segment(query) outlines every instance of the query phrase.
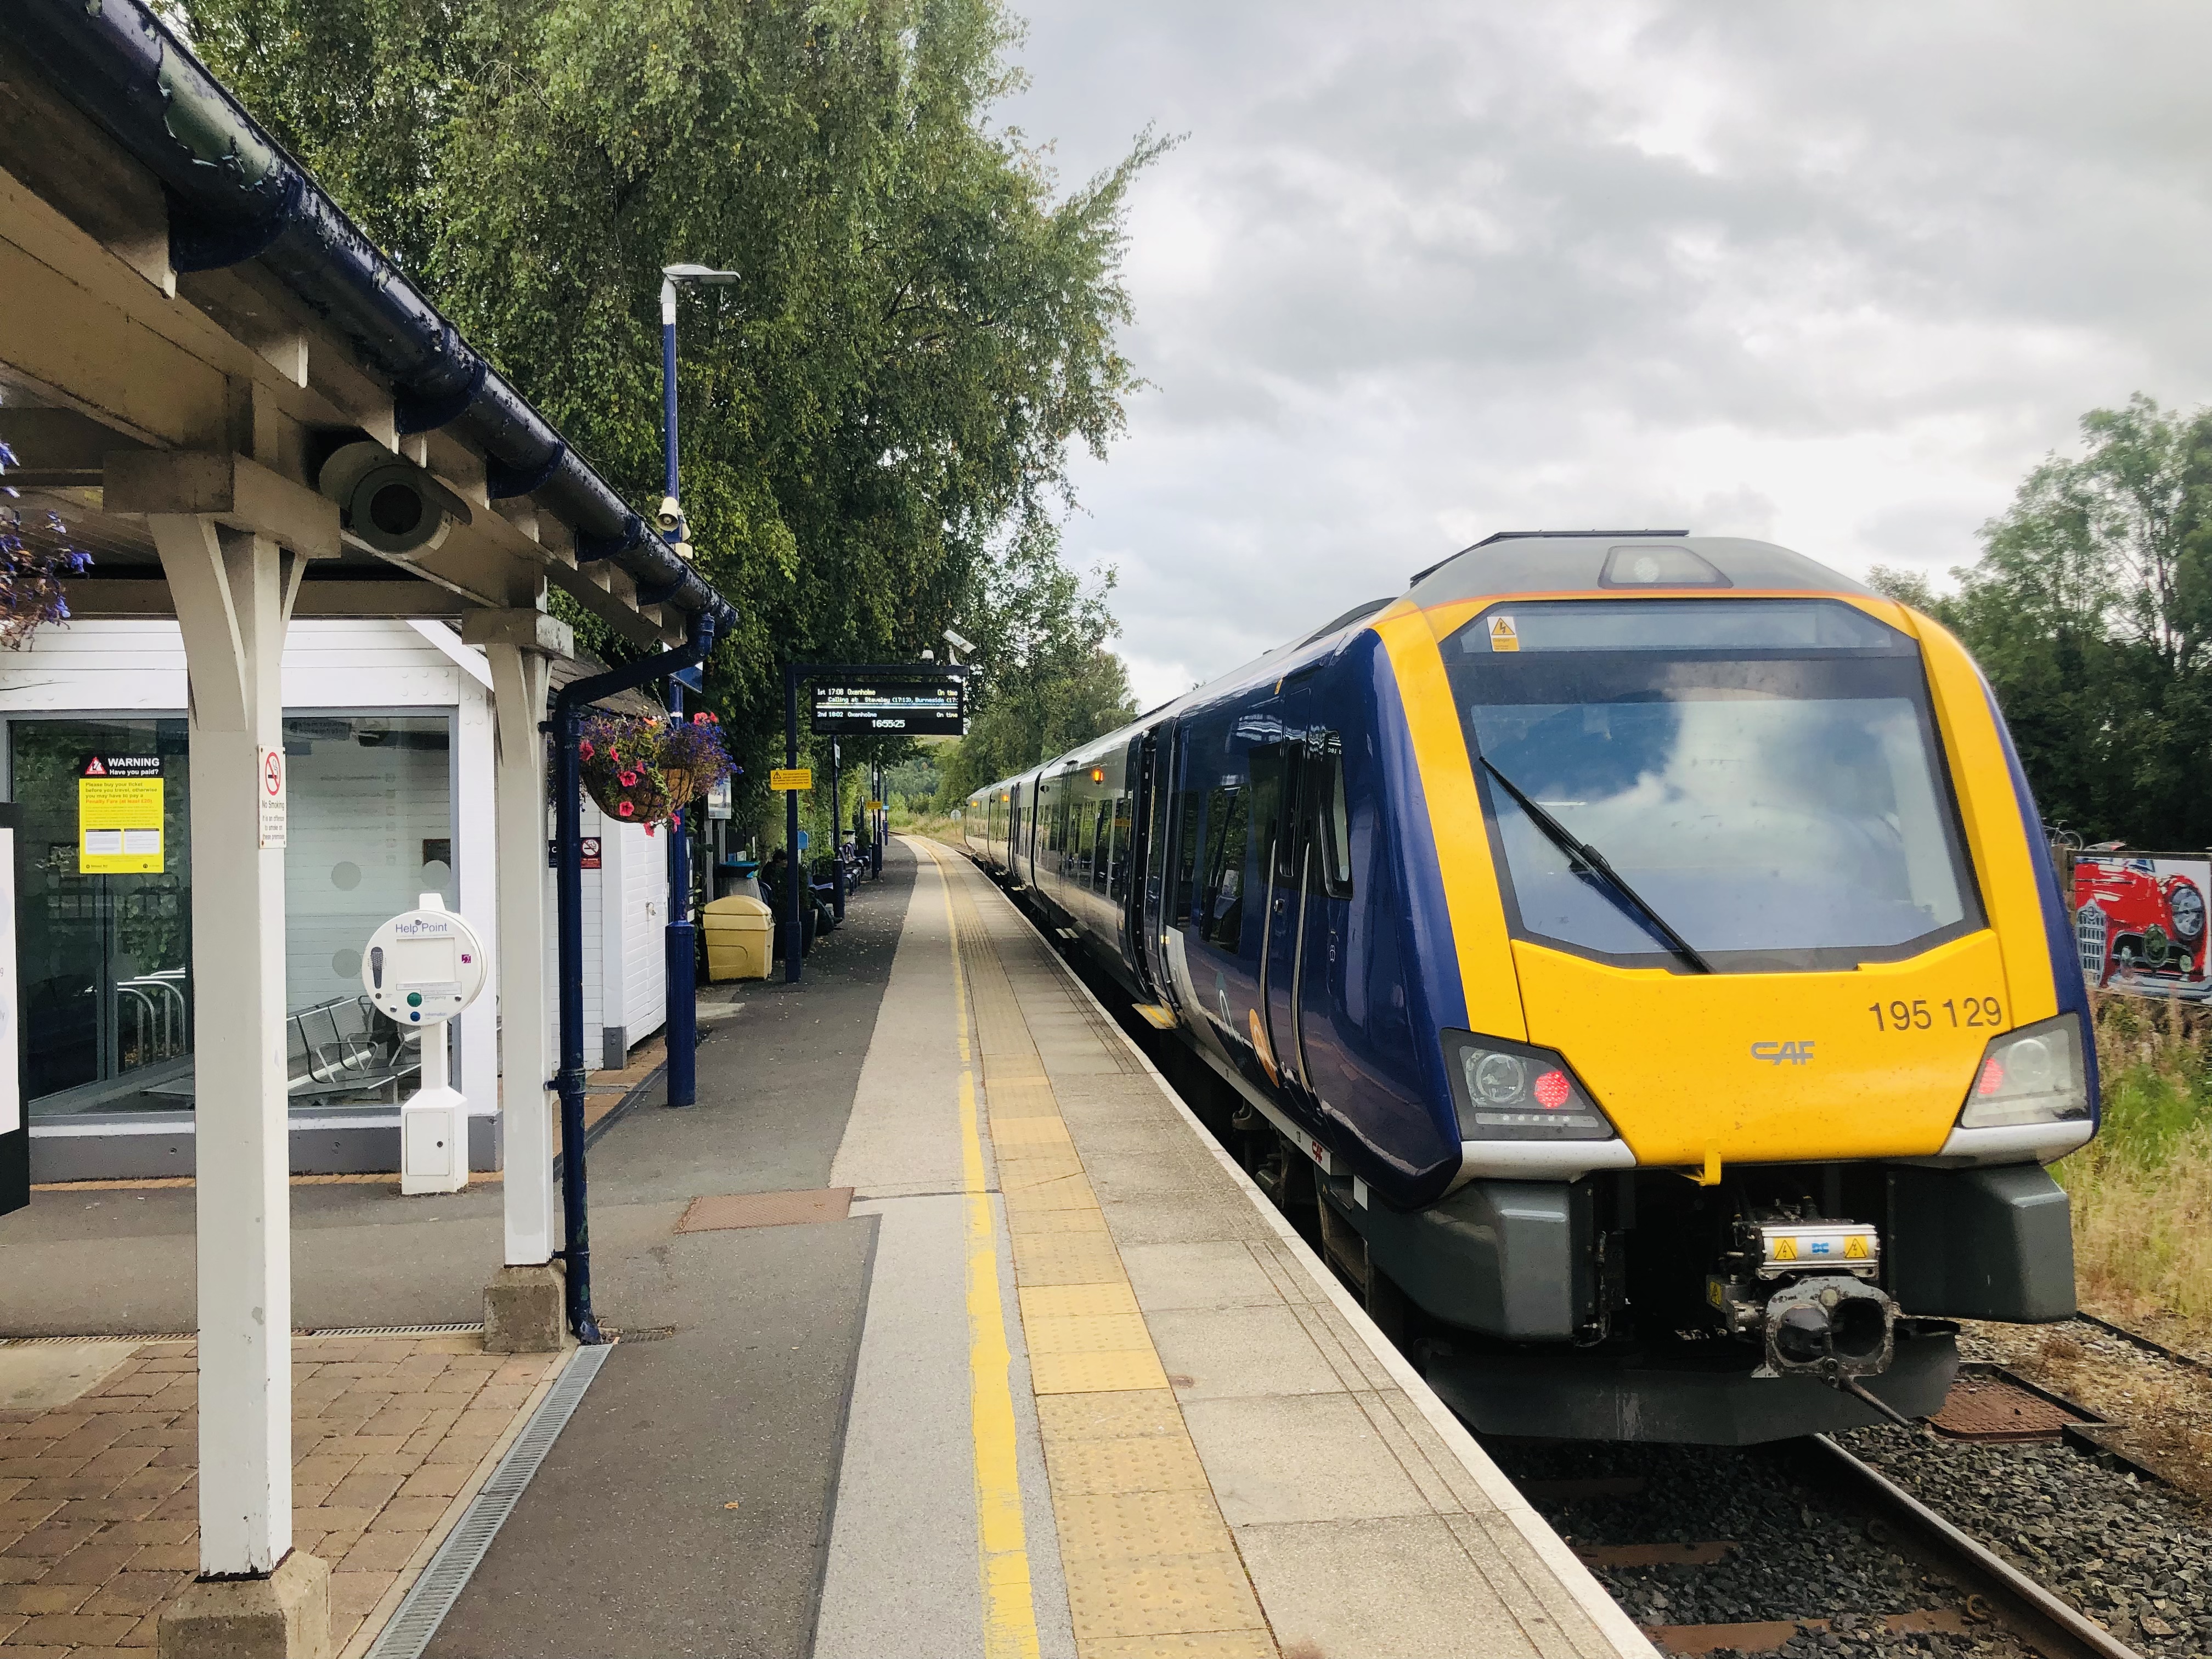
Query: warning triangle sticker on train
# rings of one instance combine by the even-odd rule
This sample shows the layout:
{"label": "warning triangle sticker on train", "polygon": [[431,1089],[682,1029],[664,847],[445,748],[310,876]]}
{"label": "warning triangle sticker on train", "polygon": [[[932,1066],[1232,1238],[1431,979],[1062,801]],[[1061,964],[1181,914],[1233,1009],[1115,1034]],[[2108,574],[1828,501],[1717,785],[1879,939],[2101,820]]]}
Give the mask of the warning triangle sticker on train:
{"label": "warning triangle sticker on train", "polygon": [[1488,618],[1488,630],[1491,649],[1494,652],[1518,652],[1519,641],[1514,621],[1510,616],[1500,614]]}
{"label": "warning triangle sticker on train", "polygon": [[87,763],[82,775],[88,777],[103,777],[107,775],[107,769],[98,757],[92,757]]}

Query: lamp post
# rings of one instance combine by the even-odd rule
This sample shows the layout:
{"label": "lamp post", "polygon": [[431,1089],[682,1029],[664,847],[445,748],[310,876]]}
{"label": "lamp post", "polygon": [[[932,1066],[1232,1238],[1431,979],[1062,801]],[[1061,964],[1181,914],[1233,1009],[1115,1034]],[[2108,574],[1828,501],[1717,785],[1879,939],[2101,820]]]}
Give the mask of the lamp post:
{"label": "lamp post", "polygon": [[[668,852],[670,917],[665,933],[665,969],[667,1032],[666,1105],[684,1108],[696,1103],[696,940],[690,908],[690,872],[684,814],[672,814]],[[678,412],[677,364],[677,318],[679,285],[725,285],[739,281],[738,274],[691,263],[664,266],[660,295],[664,383],[665,495],[657,515],[657,531],[686,562],[693,558],[688,526],[678,501]],[[681,718],[683,712],[683,682],[672,676],[668,688],[671,714]]]}

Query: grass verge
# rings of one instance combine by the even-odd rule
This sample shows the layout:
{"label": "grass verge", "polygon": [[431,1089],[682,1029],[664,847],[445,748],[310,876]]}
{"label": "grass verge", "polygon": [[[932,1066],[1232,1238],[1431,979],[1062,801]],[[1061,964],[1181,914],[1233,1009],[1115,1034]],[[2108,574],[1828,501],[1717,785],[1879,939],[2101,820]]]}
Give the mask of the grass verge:
{"label": "grass verge", "polygon": [[2053,1168],[2072,1200],[2078,1278],[2084,1304],[2198,1352],[2212,1343],[2212,1012],[2173,1003],[2107,995],[2094,998],[2103,1099],[2101,1132],[2089,1145]]}

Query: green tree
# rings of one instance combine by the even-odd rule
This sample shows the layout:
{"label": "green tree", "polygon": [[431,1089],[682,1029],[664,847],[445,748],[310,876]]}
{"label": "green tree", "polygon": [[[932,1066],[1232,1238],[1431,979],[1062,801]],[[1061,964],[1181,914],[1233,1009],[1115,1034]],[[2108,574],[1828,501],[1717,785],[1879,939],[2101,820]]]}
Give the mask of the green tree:
{"label": "green tree", "polygon": [[1092,585],[1081,582],[1060,560],[1056,534],[1048,521],[1033,519],[993,568],[975,623],[982,676],[976,685],[969,734],[938,754],[939,806],[950,807],[983,785],[1032,766],[1127,722],[1136,712],[1123,664],[1107,645],[1118,630],[1107,604],[1115,573],[1105,568]]}
{"label": "green tree", "polygon": [[1944,621],[1977,656],[2004,712],[2045,816],[2100,839],[2160,849],[2212,845],[2212,805],[2203,785],[2212,751],[2212,412],[2169,412],[2139,393],[2123,410],[2095,410],[2082,418],[2083,454],[2047,457],[2022,482],[2008,510],[1983,526],[1980,561],[1953,572],[1959,592],[1937,597],[1917,578],[1877,569],[1874,585]]}
{"label": "green tree", "polygon": [[685,298],[681,329],[684,499],[704,568],[744,616],[736,636],[718,645],[708,685],[755,793],[781,743],[781,659],[908,659],[950,623],[973,633],[1005,590],[993,551],[1050,549],[1049,517],[1067,504],[1070,447],[1103,450],[1138,380],[1115,340],[1130,310],[1121,277],[1127,190],[1162,145],[1146,135],[1117,166],[1066,192],[1021,133],[988,124],[990,106],[1016,85],[1017,27],[997,0],[173,0],[203,55],[462,327],[634,501],[659,495],[659,268],[684,258],[738,270],[741,282]]}

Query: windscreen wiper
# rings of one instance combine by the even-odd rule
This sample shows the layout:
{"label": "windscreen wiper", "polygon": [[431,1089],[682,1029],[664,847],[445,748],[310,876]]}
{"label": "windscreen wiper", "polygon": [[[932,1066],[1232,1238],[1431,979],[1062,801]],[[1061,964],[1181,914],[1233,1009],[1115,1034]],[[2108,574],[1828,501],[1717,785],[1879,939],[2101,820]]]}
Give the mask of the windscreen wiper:
{"label": "windscreen wiper", "polygon": [[1605,857],[1593,847],[1577,838],[1486,757],[1481,764],[1510,794],[1542,832],[1567,855],[1578,872],[1598,876],[1624,898],[1680,959],[1701,973],[1713,973],[1711,964],[1681,937],[1670,924],[1618,873]]}

